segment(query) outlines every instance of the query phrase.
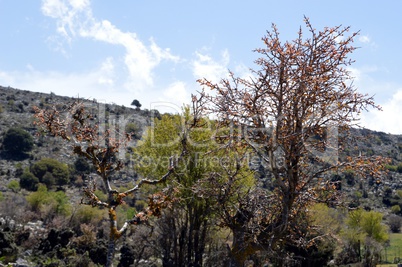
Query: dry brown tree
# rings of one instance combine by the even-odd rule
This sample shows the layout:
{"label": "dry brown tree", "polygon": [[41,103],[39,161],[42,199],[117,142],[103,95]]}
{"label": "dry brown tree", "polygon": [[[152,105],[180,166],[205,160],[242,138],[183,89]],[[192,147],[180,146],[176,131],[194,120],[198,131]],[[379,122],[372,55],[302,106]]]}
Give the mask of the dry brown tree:
{"label": "dry brown tree", "polygon": [[[247,78],[237,77],[232,73],[217,84],[204,78],[197,81],[204,88],[197,99],[205,115],[215,117],[223,130],[224,136],[219,136],[223,149],[238,146],[248,146],[260,158],[273,182],[273,190],[255,190],[244,196],[235,208],[229,209],[221,194],[218,198],[222,207],[228,211],[223,214],[225,225],[233,231],[233,242],[230,249],[231,261],[230,266],[242,266],[247,257],[260,250],[276,251],[290,243],[299,246],[311,244],[304,232],[309,229],[305,219],[307,208],[311,203],[328,201],[329,193],[333,188],[326,178],[328,173],[343,168],[350,168],[363,175],[378,175],[382,162],[382,158],[358,156],[341,161],[338,154],[341,148],[338,141],[340,133],[345,136],[350,128],[357,124],[359,113],[370,108],[377,108],[372,97],[359,93],[353,85],[353,78],[347,67],[354,62],[348,57],[356,48],[351,44],[358,33],[349,33],[350,27],[339,26],[318,31],[311,25],[309,19],[305,17],[305,27],[300,27],[297,38],[292,41],[281,42],[279,32],[274,24],[262,39],[266,47],[254,50],[261,56],[255,62],[259,69],[251,70],[252,76]],[[221,191],[228,192],[230,183],[226,183]],[[225,195],[235,195],[234,191]]]}
{"label": "dry brown tree", "polygon": [[[164,183],[167,179],[174,171],[174,165],[172,161],[170,166],[166,166],[166,174],[159,179],[154,180],[144,179],[137,181],[136,185],[129,189],[121,192],[112,186],[111,176],[114,172],[119,171],[124,165],[122,161],[119,157],[119,153],[124,149],[131,137],[118,127],[113,127],[101,118],[105,118],[105,114],[97,114],[93,110],[88,108],[83,101],[76,101],[71,105],[63,109],[58,109],[55,107],[42,109],[35,107],[35,123],[40,127],[41,131],[60,138],[67,141],[66,145],[70,145],[74,154],[78,155],[87,159],[93,165],[96,172],[103,182],[101,188],[107,195],[107,200],[103,201],[95,194],[96,188],[96,183],[90,183],[84,189],[84,196],[81,203],[95,207],[101,207],[107,209],[110,223],[110,234],[107,255],[107,261],[106,266],[112,266],[114,257],[116,242],[127,230],[130,225],[140,224],[146,222],[148,217],[152,215],[157,216],[161,215],[161,211],[169,202],[169,197],[161,191],[150,196],[147,210],[139,212],[130,220],[125,221],[120,228],[118,227],[116,210],[124,201],[125,197],[138,191],[144,185],[154,185]],[[185,139],[183,134],[182,142],[183,148],[182,154],[185,154]],[[177,157],[180,161],[181,155]]]}

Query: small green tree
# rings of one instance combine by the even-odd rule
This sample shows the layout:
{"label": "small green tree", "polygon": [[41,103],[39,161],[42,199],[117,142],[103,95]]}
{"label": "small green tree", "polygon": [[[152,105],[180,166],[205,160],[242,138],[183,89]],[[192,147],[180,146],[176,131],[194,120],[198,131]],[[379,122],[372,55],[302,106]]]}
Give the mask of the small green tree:
{"label": "small green tree", "polygon": [[126,133],[130,134],[132,138],[136,139],[140,139],[141,137],[141,129],[139,125],[133,122],[129,122],[128,124],[127,122],[125,129]]}
{"label": "small green tree", "polygon": [[398,215],[394,214],[391,214],[388,218],[388,224],[392,233],[400,233],[402,224],[402,217]]}
{"label": "small green tree", "polygon": [[397,166],[397,171],[398,173],[402,173],[402,163],[399,163]]}
{"label": "small green tree", "polygon": [[85,158],[81,157],[77,157],[77,158],[74,163],[74,167],[76,172],[81,173],[89,173],[91,171],[91,167],[87,160]]}
{"label": "small green tree", "polygon": [[391,212],[395,214],[397,214],[401,212],[401,209],[399,205],[393,205],[391,208]]}
{"label": "small green tree", "polygon": [[[189,128],[187,135],[189,141],[185,148],[186,152],[181,162],[177,164],[169,182],[170,186],[175,186],[171,198],[176,200],[165,211],[162,217],[157,221],[158,241],[158,252],[162,250],[162,261],[166,263],[170,262],[174,266],[202,266],[211,255],[206,248],[209,246],[208,242],[215,233],[214,228],[222,218],[218,212],[217,198],[211,196],[209,192],[224,189],[224,184],[233,182],[226,173],[227,169],[235,172],[236,166],[236,154],[218,149],[219,145],[214,138],[215,131],[214,122],[203,118],[194,118],[189,108],[185,108],[182,115],[163,115],[160,120],[155,120],[151,127],[147,128],[143,137],[134,149],[135,156],[137,156],[135,168],[139,174],[149,177],[158,177],[163,175],[164,168],[170,161],[174,161],[183,149],[183,145],[177,137],[184,129]],[[240,179],[240,174],[237,182],[246,191],[254,186],[254,176],[247,166],[243,164],[242,169],[244,175]],[[212,173],[219,174],[220,180],[218,185],[209,185],[203,180]],[[188,127],[191,123],[192,127]]]}
{"label": "small green tree", "polygon": [[18,193],[16,192],[20,191],[21,188],[19,182],[15,180],[10,181],[7,185],[7,188],[11,190],[15,193]]}
{"label": "small green tree", "polygon": [[140,100],[134,99],[131,104],[131,105],[137,107],[135,108],[140,109],[141,105],[142,106],[139,101]]}
{"label": "small green tree", "polygon": [[19,181],[21,188],[23,188],[30,191],[34,191],[37,190],[39,182],[39,180],[35,175],[28,171],[24,171],[20,178],[20,181]]}
{"label": "small green tree", "polygon": [[60,162],[58,160],[51,158],[44,158],[39,161],[35,163],[31,166],[30,171],[38,178],[40,182],[45,184],[49,187],[54,184],[59,185],[66,185],[69,181],[70,175],[68,165]]}
{"label": "small green tree", "polygon": [[30,193],[26,198],[31,207],[33,211],[43,213],[47,218],[51,218],[57,215],[61,215],[68,216],[71,212],[71,206],[69,203],[68,198],[64,192],[60,191],[54,192],[48,191],[46,185],[40,184],[36,192]]}
{"label": "small green tree", "polygon": [[4,151],[11,157],[16,158],[20,158],[26,156],[26,153],[31,151],[32,150],[34,145],[33,138],[28,132],[20,128],[11,128],[9,129],[8,129],[3,138],[3,143],[2,141]]}
{"label": "small green tree", "polygon": [[[341,233],[346,242],[346,247],[350,247],[359,260],[363,260],[365,266],[370,267],[375,266],[379,259],[380,250],[378,248],[382,246],[388,239],[388,228],[382,222],[383,216],[380,212],[372,211],[365,211],[360,209],[349,212],[345,222],[345,226]],[[346,263],[350,263],[354,261],[344,262]],[[363,254],[362,250],[363,247]]]}

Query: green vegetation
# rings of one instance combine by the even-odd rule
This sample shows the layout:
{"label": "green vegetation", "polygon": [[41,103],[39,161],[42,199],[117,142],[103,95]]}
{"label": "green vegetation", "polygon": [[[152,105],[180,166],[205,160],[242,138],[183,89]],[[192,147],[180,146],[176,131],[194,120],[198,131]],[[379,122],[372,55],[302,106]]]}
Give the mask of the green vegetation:
{"label": "green vegetation", "polygon": [[78,226],[78,227],[82,224],[86,224],[93,225],[97,226],[100,222],[101,220],[105,218],[105,214],[103,210],[95,209],[89,206],[85,205],[79,205],[75,211],[74,212],[72,219],[72,225],[74,226]]}
{"label": "green vegetation", "polygon": [[36,191],[38,187],[39,181],[39,179],[29,171],[24,171],[22,175],[20,177],[20,182],[19,180],[20,186],[20,187],[30,191]]}
{"label": "green vegetation", "polygon": [[142,106],[140,102],[138,101],[140,100],[134,99],[131,104],[131,105],[137,107],[135,108],[140,109],[141,105]]}
{"label": "green vegetation", "polygon": [[129,134],[134,138],[136,139],[140,139],[141,137],[141,129],[137,124],[133,122],[130,122],[126,124],[125,128],[125,132]]}
{"label": "green vegetation", "polygon": [[31,134],[20,128],[9,128],[5,134],[2,142],[4,151],[12,158],[19,159],[25,157],[27,152],[29,152],[33,149],[34,143]]}
{"label": "green vegetation", "polygon": [[77,173],[89,173],[91,171],[91,167],[85,158],[81,157],[79,157],[75,160],[74,164],[74,168]]}
{"label": "green vegetation", "polygon": [[15,193],[17,193],[21,188],[19,182],[15,180],[10,181],[7,185],[8,190],[9,189]]}
{"label": "green vegetation", "polygon": [[60,162],[55,159],[49,158],[44,158],[39,161],[35,163],[31,166],[30,170],[34,176],[38,178],[40,182],[45,184],[50,187],[54,185],[63,185],[67,184],[70,180],[70,175],[68,165]]}
{"label": "green vegetation", "polygon": [[36,192],[30,193],[26,198],[31,207],[31,209],[35,212],[45,213],[50,216],[57,215],[61,215],[66,216],[71,213],[71,206],[68,198],[64,192],[60,191],[53,192],[48,190],[45,185],[40,184]]}
{"label": "green vegetation", "polygon": [[389,235],[390,239],[389,246],[386,246],[381,255],[383,260],[390,263],[397,262],[401,262],[402,256],[402,233],[393,233]]}
{"label": "green vegetation", "polygon": [[346,219],[345,224],[340,233],[345,243],[342,250],[337,259],[339,264],[346,264],[358,262],[363,262],[364,266],[375,266],[379,263],[382,249],[385,244],[385,242],[389,240],[388,229],[382,222],[383,216],[380,212],[370,211],[366,211],[361,209],[357,209],[349,212]]}
{"label": "green vegetation", "polygon": [[[176,200],[165,209],[163,217],[159,219],[158,224],[159,235],[158,241],[163,248],[163,261],[172,262],[174,266],[202,266],[203,258],[206,254],[207,239],[215,235],[217,224],[224,223],[224,218],[220,215],[218,201],[213,197],[203,197],[201,191],[210,192],[230,182],[237,191],[225,201],[236,203],[240,197],[253,188],[255,181],[253,173],[247,166],[242,166],[236,169],[238,154],[228,151],[218,150],[218,144],[213,138],[216,129],[214,126],[215,122],[203,119],[197,122],[198,127],[186,129],[192,122],[192,115],[189,108],[185,108],[182,115],[162,115],[161,120],[156,119],[151,127],[148,127],[142,139],[134,149],[137,165],[135,165],[136,171],[142,176],[155,178],[162,177],[168,166],[175,166],[175,172],[167,183],[171,187],[175,187],[174,191],[169,194],[169,198]],[[219,175],[219,181],[212,186],[207,183],[204,179],[213,173]],[[178,137],[184,130],[188,136],[185,145]],[[238,178],[229,177],[228,171],[237,172]],[[242,154],[246,149],[239,149],[237,153]],[[174,251],[183,251],[183,255],[179,255]],[[183,241],[177,243],[178,238]],[[213,150],[215,153],[206,153]]]}
{"label": "green vegetation", "polygon": [[400,163],[396,165],[386,165],[387,170],[394,172],[402,173],[402,163]]}

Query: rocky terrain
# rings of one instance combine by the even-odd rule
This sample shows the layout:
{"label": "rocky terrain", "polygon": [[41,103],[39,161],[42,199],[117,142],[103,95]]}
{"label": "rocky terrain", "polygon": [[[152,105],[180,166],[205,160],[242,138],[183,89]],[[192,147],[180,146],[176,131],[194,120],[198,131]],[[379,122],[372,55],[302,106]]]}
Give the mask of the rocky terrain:
{"label": "rocky terrain", "polygon": [[[19,225],[27,231],[23,231],[14,245],[17,246],[29,238],[25,236],[28,231],[44,232],[49,235],[41,241],[42,251],[50,250],[51,246],[68,246],[61,240],[69,240],[73,234],[68,231],[53,232],[49,233],[42,220],[29,221],[36,216],[28,216],[29,212],[24,210],[25,196],[31,193],[24,189],[18,189],[18,195],[15,188],[9,185],[14,181],[19,182],[21,173],[43,158],[52,158],[67,164],[72,169],[77,158],[71,152],[71,148],[55,138],[39,136],[33,121],[33,106],[42,107],[57,105],[61,107],[70,105],[75,99],[52,94],[38,93],[0,86],[0,191],[3,201],[11,201],[20,205],[20,210],[7,210],[7,204],[3,204],[0,213],[0,252],[6,240],[10,239],[4,225],[11,228],[16,227],[17,217],[26,214],[25,225]],[[378,179],[373,177],[363,178],[345,173],[333,173],[332,181],[339,181],[339,188],[343,194],[345,202],[350,206],[359,206],[369,209],[377,209],[387,213],[391,207],[399,203],[394,197],[397,191],[402,189],[402,135],[394,135],[363,129],[352,129],[353,139],[339,145],[344,145],[339,155],[340,157],[364,155],[376,155],[390,158],[388,172]],[[111,122],[130,131],[133,137],[130,146],[134,146],[141,136],[146,126],[150,125],[153,118],[160,116],[158,111],[141,110],[138,108],[120,106],[115,104],[99,103],[94,99],[85,101],[86,105],[94,110],[97,116],[108,116]],[[1,146],[1,142],[7,130],[15,127],[21,128],[34,137],[34,145],[27,157],[16,160],[8,157]],[[62,188],[74,206],[79,202],[82,184],[82,176],[75,174],[70,183]],[[134,181],[136,176],[131,167],[129,148],[126,153],[127,168],[118,174],[116,181],[129,182]],[[100,253],[95,250],[90,253]],[[16,249],[10,246],[11,250]],[[0,263],[2,258],[0,253]],[[25,266],[22,262],[20,266]],[[28,251],[24,253],[32,253]]]}

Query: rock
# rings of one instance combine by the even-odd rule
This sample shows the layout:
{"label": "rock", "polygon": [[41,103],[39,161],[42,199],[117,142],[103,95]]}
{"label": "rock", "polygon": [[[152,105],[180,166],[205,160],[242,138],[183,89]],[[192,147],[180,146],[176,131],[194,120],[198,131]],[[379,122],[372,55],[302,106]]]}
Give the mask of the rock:
{"label": "rock", "polygon": [[24,259],[20,259],[21,258],[17,259],[17,260],[14,266],[17,267],[32,267],[35,265],[33,265],[26,260]]}

